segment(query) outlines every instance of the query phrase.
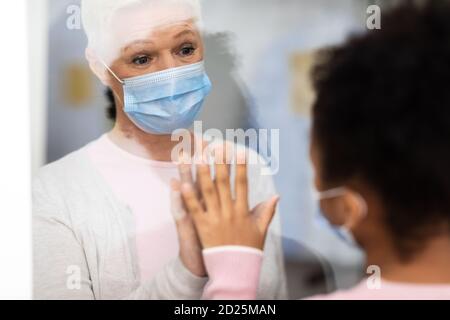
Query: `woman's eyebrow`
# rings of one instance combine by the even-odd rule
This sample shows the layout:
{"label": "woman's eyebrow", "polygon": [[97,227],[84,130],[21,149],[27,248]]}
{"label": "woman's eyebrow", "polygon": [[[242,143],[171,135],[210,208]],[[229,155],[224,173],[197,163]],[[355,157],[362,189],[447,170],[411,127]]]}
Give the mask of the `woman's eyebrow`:
{"label": "woman's eyebrow", "polygon": [[122,51],[125,52],[133,47],[133,46],[138,45],[153,45],[154,43],[153,41],[149,40],[136,40],[127,45]]}
{"label": "woman's eyebrow", "polygon": [[179,33],[174,36],[174,39],[179,38],[185,35],[195,35],[195,33],[193,31],[189,30],[185,30]]}

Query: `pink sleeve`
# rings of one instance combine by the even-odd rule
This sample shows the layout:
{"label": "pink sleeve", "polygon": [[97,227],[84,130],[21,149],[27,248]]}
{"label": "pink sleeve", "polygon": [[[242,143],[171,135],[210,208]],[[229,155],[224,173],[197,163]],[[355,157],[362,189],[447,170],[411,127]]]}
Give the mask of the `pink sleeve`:
{"label": "pink sleeve", "polygon": [[257,249],[247,247],[235,246],[225,246],[204,250],[203,254],[206,268],[209,276],[209,281],[205,288],[203,295],[203,299],[208,300],[252,300],[256,299],[260,275],[263,256],[263,252]]}

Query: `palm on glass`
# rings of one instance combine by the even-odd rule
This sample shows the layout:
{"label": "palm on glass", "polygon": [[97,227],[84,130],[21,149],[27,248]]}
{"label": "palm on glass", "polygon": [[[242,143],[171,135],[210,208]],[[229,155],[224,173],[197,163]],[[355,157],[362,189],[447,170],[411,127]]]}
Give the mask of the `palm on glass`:
{"label": "palm on glass", "polygon": [[244,158],[241,154],[236,161],[235,198],[233,199],[228,165],[219,162],[215,164],[215,180],[212,179],[209,164],[201,164],[197,166],[197,186],[188,182],[182,183],[181,191],[186,209],[191,217],[202,245],[204,249],[223,246],[245,246],[262,250],[270,223],[274,215],[279,198],[277,195],[269,200],[256,206],[253,210],[249,210],[248,193],[247,166]]}
{"label": "palm on glass", "polygon": [[179,172],[181,181],[174,179],[171,184],[171,205],[172,213],[175,219],[179,239],[180,255],[181,260],[187,269],[195,275],[202,277],[206,275],[206,270],[203,262],[202,253],[202,247],[193,223],[192,218],[186,211],[181,194],[181,185],[184,184],[195,185],[192,175],[191,166],[188,164],[181,163],[179,166]]}

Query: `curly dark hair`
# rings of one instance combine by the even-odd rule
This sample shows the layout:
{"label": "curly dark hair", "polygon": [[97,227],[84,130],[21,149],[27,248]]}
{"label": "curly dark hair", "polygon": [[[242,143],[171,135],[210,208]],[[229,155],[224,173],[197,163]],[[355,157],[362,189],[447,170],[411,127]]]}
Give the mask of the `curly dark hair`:
{"label": "curly dark hair", "polygon": [[409,3],[382,15],[382,29],[354,36],[343,46],[324,51],[313,73],[315,86],[318,96],[313,109],[313,136],[320,150],[323,178],[326,183],[337,185],[344,184],[354,178],[358,178],[372,188],[381,197],[385,210],[385,221],[401,252],[414,251],[443,226],[443,232],[449,232],[450,218],[450,6],[447,1],[433,1],[419,7]]}

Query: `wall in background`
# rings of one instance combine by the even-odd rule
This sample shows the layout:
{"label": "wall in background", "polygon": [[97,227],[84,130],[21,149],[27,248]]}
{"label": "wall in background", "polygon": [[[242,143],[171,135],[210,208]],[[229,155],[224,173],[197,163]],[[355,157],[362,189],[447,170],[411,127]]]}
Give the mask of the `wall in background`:
{"label": "wall in background", "polygon": [[107,120],[105,112],[107,104],[104,94],[104,87],[90,71],[84,56],[87,40],[82,29],[71,29],[66,25],[70,15],[67,11],[70,5],[80,5],[80,1],[60,0],[49,0],[49,17],[48,22],[49,40],[48,63],[48,92],[47,129],[47,141],[46,162],[52,162],[82,147],[108,130],[112,124]]}

